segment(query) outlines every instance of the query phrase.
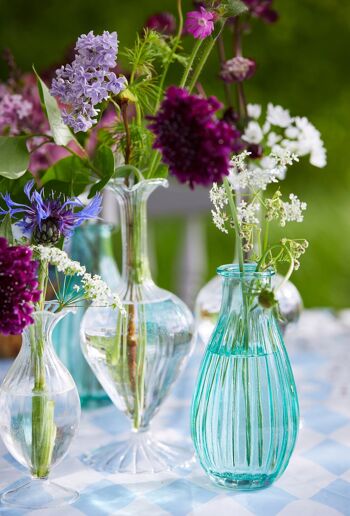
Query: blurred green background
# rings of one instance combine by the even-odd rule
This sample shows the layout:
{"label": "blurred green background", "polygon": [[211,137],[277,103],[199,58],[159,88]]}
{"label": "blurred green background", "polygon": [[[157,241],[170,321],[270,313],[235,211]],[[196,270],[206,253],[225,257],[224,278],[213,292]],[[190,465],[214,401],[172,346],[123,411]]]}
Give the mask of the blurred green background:
{"label": "blurred green background", "polygon": [[[281,16],[278,23],[270,26],[256,20],[253,33],[246,37],[244,54],[257,60],[258,68],[256,76],[247,83],[246,92],[249,101],[265,104],[270,101],[289,108],[294,115],[305,115],[321,131],[328,150],[328,167],[321,170],[311,167],[306,161],[290,170],[283,188],[296,193],[309,204],[304,224],[289,228],[292,235],[308,238],[310,246],[299,270],[294,276],[294,281],[300,290],[306,306],[332,306],[336,308],[350,306],[350,163],[348,155],[348,129],[350,114],[350,69],[348,65],[350,25],[350,3],[339,0],[279,0],[274,2]],[[79,35],[88,31],[117,30],[121,46],[129,45],[147,17],[154,12],[167,10],[175,13],[175,0],[104,0],[100,3],[95,0],[49,1],[1,0],[0,35],[0,49],[7,47],[11,48],[22,70],[30,70],[32,63],[40,70],[61,62],[65,53]],[[158,281],[164,287],[177,291],[176,262],[183,233],[184,222],[179,217],[152,221],[152,239],[155,243]],[[214,275],[216,266],[232,259],[231,243],[213,227],[208,216],[203,215],[208,251],[208,262],[205,281]],[[207,92],[222,97],[222,90],[217,80],[218,64],[214,53],[202,80]],[[192,2],[184,0],[184,10],[191,10]],[[0,76],[4,77],[6,72],[3,65]]]}

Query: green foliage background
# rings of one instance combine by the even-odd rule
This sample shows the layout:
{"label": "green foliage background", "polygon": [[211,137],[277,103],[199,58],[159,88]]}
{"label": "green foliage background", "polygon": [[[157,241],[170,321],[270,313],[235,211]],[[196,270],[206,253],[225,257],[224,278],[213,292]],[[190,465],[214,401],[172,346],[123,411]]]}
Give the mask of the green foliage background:
{"label": "green foliage background", "polygon": [[[291,233],[309,238],[310,246],[294,279],[302,293],[306,306],[332,306],[338,308],[350,305],[350,162],[349,158],[350,74],[349,59],[350,3],[339,0],[276,0],[275,4],[280,14],[280,21],[271,27],[257,21],[254,30],[246,39],[245,55],[258,61],[258,72],[247,86],[247,96],[250,102],[266,103],[271,101],[289,108],[293,114],[305,115],[320,129],[326,143],[329,164],[326,169],[318,170],[304,162],[291,170],[285,183],[285,188],[298,194],[307,201],[309,206],[304,225],[291,228]],[[12,49],[21,68],[29,71],[33,62],[39,71],[61,61],[65,52],[80,33],[90,31],[117,30],[122,47],[131,44],[135,33],[142,25],[148,15],[161,10],[175,11],[175,0],[105,0],[101,3],[94,0],[49,1],[0,0],[0,48],[8,47]],[[168,264],[158,268],[159,281],[164,286],[176,290],[173,260],[178,256],[176,244],[181,240],[182,220],[157,221],[154,225],[158,262]],[[217,265],[230,259],[230,245],[226,238],[218,233],[207,218],[206,223],[208,242],[208,277],[212,276]],[[215,54],[208,67],[203,81],[206,91],[220,97],[222,93],[217,81],[217,64]],[[183,0],[185,10],[191,9],[191,2]],[[5,77],[4,66],[0,71],[0,76]]]}

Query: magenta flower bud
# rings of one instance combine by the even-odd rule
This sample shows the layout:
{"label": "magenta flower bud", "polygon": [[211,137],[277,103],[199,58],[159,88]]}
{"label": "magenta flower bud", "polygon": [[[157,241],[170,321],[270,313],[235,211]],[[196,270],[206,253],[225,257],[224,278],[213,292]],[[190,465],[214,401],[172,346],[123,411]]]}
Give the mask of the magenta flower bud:
{"label": "magenta flower bud", "polygon": [[278,12],[271,8],[272,2],[274,0],[244,0],[244,2],[247,6],[252,16],[256,17],[261,19],[268,23],[275,23],[278,19]]}
{"label": "magenta flower bud", "polygon": [[215,15],[211,12],[200,6],[199,10],[188,12],[185,23],[185,29],[186,33],[192,34],[195,39],[204,39],[207,37],[213,32],[214,28]]}
{"label": "magenta flower bud", "polygon": [[161,12],[153,15],[148,18],[145,24],[145,28],[148,28],[156,31],[159,33],[166,35],[170,35],[175,34],[176,30],[176,22],[175,18],[171,13],[165,12]]}
{"label": "magenta flower bud", "polygon": [[262,157],[263,153],[263,147],[259,144],[249,144],[247,148],[247,151],[250,153],[249,158],[254,159],[258,159]]}
{"label": "magenta flower bud", "polygon": [[228,83],[241,82],[252,77],[254,74],[256,69],[256,65],[255,61],[250,59],[239,56],[237,56],[223,63],[221,68],[220,75],[221,79]]}

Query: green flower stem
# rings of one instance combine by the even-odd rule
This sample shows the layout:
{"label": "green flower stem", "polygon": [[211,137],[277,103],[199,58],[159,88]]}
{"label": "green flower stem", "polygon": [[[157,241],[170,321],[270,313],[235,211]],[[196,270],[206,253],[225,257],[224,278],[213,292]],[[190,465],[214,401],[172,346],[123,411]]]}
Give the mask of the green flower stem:
{"label": "green flower stem", "polygon": [[[34,370],[34,383],[32,401],[32,474],[37,477],[42,478],[47,477],[50,468],[56,435],[56,427],[54,421],[54,401],[49,399],[46,393],[46,385],[44,355],[45,351],[45,330],[42,319],[39,317],[30,328],[31,353]],[[36,308],[39,311],[43,311],[45,307],[45,302],[48,280],[48,262],[42,261],[39,265],[38,277],[41,296]]]}
{"label": "green flower stem", "polygon": [[179,23],[178,24],[178,30],[168,59],[165,64],[164,68],[159,85],[157,97],[155,105],[154,113],[156,113],[159,107],[161,98],[163,91],[165,82],[168,72],[170,65],[178,47],[180,42],[183,29],[183,21],[182,4],[182,0],[177,0],[177,7]]}
{"label": "green flower stem", "polygon": [[179,86],[182,88],[185,87],[188,77],[192,68],[193,63],[201,46],[204,40],[198,39],[195,44],[184,72]]}

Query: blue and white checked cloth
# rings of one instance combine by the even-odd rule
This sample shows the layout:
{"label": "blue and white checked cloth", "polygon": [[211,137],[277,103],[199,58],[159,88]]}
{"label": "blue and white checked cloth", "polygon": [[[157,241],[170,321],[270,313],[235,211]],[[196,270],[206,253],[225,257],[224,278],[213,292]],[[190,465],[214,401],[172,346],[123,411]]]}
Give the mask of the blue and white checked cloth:
{"label": "blue and white checked cloth", "polygon": [[[79,435],[75,440],[69,454],[59,466],[53,470],[52,479],[80,491],[80,498],[75,504],[63,509],[27,512],[15,510],[0,505],[0,513],[9,516],[28,514],[47,516],[65,515],[74,516],[134,515],[143,516],[173,515],[178,516],[192,515],[211,516],[215,514],[245,516],[329,516],[350,515],[350,310],[336,316],[328,311],[305,311],[297,326],[288,330],[286,342],[291,357],[300,399],[302,424],[297,445],[289,466],[281,479],[268,489],[250,493],[237,493],[218,488],[209,481],[198,465],[194,465],[192,472],[134,476],[102,474],[82,464],[80,457],[84,452],[111,441],[128,430],[128,421],[111,406],[83,414]],[[190,400],[198,365],[198,355],[194,354],[188,366],[154,421],[153,430],[165,440],[178,437],[182,441],[188,437]],[[0,491],[21,478],[26,472],[7,452],[4,446],[0,443]]]}

